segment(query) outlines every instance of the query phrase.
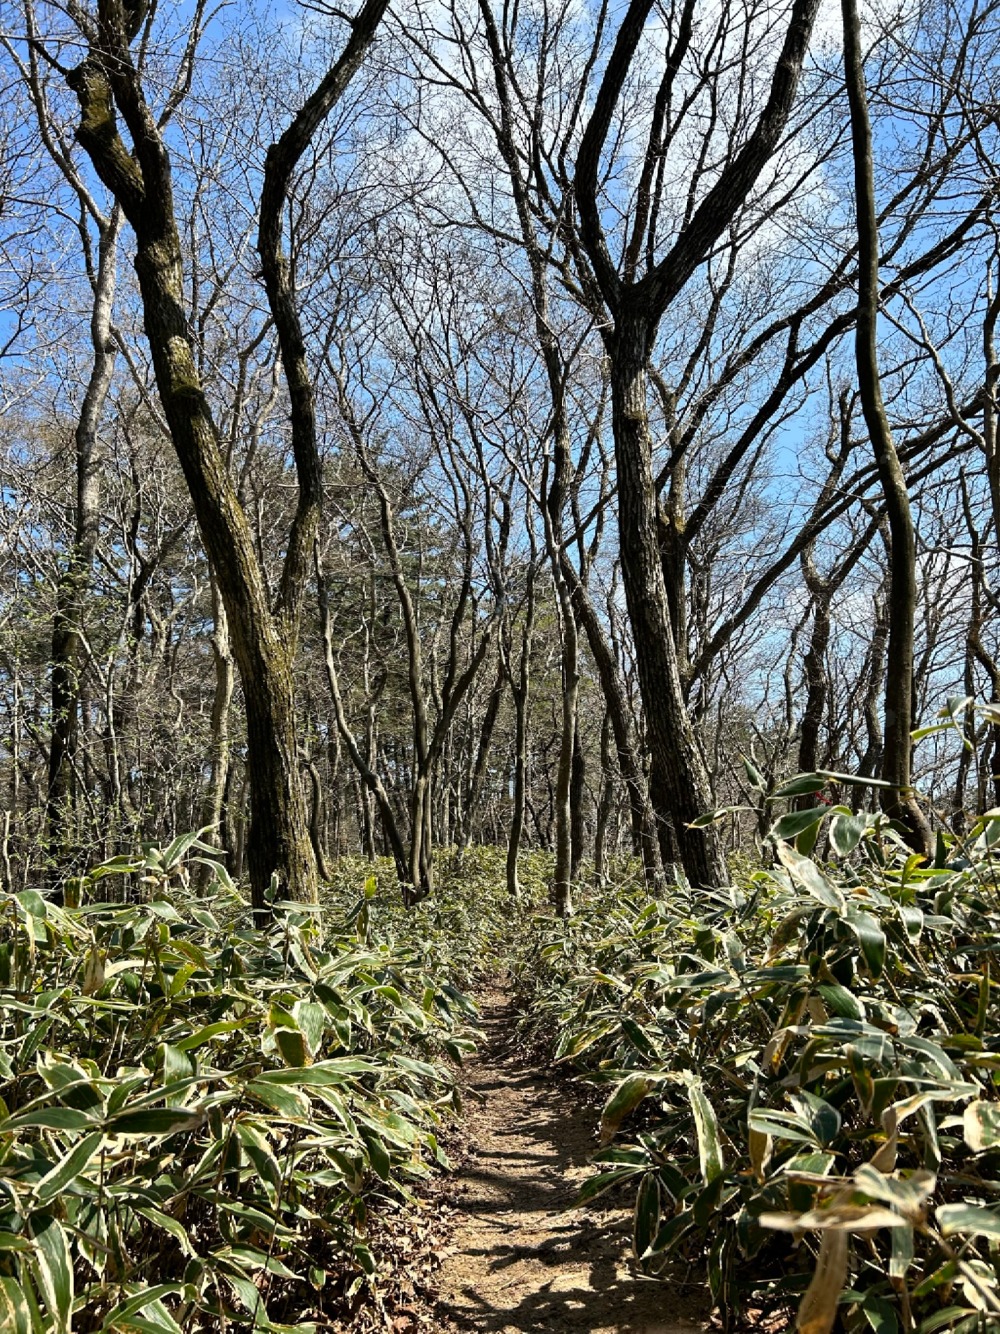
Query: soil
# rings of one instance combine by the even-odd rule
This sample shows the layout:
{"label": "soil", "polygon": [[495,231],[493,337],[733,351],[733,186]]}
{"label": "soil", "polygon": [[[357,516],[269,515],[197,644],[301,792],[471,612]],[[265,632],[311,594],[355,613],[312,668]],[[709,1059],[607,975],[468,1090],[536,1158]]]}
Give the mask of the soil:
{"label": "soil", "polygon": [[453,1226],[449,1242],[440,1253],[435,1318],[438,1329],[496,1334],[516,1334],[523,1331],[592,1331],[596,1334],[691,1334],[709,1329],[706,1293],[698,1277],[679,1274],[655,1281],[637,1274],[630,1258],[630,1210],[626,1207],[603,1207],[603,1199],[584,1209],[569,1208],[581,1183],[593,1172],[588,1162],[595,1147],[595,1110],[566,1077],[541,1066],[514,1041],[515,1012],[510,1002],[496,994],[480,999],[486,1040],[469,1068],[469,1091],[461,1131],[463,1142],[458,1169],[445,1186]]}

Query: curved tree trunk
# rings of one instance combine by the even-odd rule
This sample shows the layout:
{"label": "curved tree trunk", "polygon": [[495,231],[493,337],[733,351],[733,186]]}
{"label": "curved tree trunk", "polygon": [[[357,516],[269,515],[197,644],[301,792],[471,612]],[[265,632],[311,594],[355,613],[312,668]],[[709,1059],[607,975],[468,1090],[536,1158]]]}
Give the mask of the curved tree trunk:
{"label": "curved tree trunk", "polygon": [[881,775],[892,787],[879,790],[882,808],[901,825],[911,847],[929,857],[933,855],[933,838],[928,821],[916,801],[911,782],[914,628],[917,589],[915,540],[908,490],[882,399],[877,346],[879,295],[878,227],[874,193],[874,173],[857,0],[842,0],[845,70],[851,119],[859,254],[859,295],[855,347],[860,397],[884,495],[891,540],[887,668],[884,707],[885,725]]}
{"label": "curved tree trunk", "polygon": [[[388,0],[365,0],[341,54],[267,156],[258,245],[292,404],[292,443],[299,483],[298,507],[287,544],[277,611],[272,608],[250,525],[238,497],[200,376],[185,307],[182,251],[175,212],[170,159],[162,128],[150,109],[130,48],[146,16],[145,6],[130,10],[113,0],[98,0],[96,28],[87,31],[89,54],[67,77],[82,112],[77,134],[96,171],[121,206],[136,236],[135,265],[159,396],[230,625],[246,708],[251,817],[247,848],[253,906],[260,920],[269,912],[270,892],[305,902],[317,898],[316,870],[297,755],[293,667],[299,615],[322,495],[311,390],[287,263],[281,253],[281,219],[293,170],[314,133],[343,92],[369,46]],[[132,140],[131,151],[119,133],[116,114],[123,117]],[[200,27],[200,17],[192,24],[190,60]]]}

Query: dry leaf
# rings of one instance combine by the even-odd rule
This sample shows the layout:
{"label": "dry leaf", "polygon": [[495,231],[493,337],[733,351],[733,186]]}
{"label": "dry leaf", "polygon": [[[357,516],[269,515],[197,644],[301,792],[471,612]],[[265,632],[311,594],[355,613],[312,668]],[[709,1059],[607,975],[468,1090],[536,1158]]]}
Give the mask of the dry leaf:
{"label": "dry leaf", "polygon": [[845,1230],[829,1229],[823,1232],[816,1268],[813,1278],[800,1303],[797,1319],[798,1334],[830,1334],[836,1319],[839,1296],[846,1281],[848,1258],[848,1235]]}

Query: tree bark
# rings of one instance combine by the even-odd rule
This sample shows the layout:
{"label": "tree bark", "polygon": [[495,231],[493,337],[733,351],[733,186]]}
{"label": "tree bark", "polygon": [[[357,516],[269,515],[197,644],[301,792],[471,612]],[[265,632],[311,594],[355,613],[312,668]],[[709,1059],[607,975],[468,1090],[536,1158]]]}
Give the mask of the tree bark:
{"label": "tree bark", "polygon": [[[577,152],[574,187],[581,239],[592,278],[611,317],[605,321],[604,342],[611,364],[612,418],[618,474],[619,528],[626,599],[632,624],[640,686],[652,755],[652,796],[658,817],[671,826],[689,880],[702,885],[728,884],[728,873],[717,831],[691,829],[690,822],[711,807],[709,776],[684,701],[681,663],[663,569],[647,400],[648,369],[659,323],[744,204],[783,135],[794,100],[820,0],[793,0],[781,52],[774,68],[767,100],[753,129],[725,165],[663,258],[653,263],[654,231],[650,231],[647,270],[637,278],[635,264],[626,262],[622,274],[611,253],[598,193],[606,144],[618,104],[653,6],[652,0],[631,0],[624,12]],[[679,67],[690,40],[690,23],[681,23],[667,57],[668,69]],[[628,250],[634,258],[643,250],[642,237],[636,233]]]}
{"label": "tree bark", "polygon": [[497,674],[492,687],[481,726],[474,764],[466,795],[464,808],[461,814],[460,831],[456,840],[462,847],[468,847],[472,840],[475,822],[492,747],[493,738],[504,694],[505,675],[502,660],[498,662]]}
{"label": "tree bark", "polygon": [[651,466],[651,441],[647,406],[648,322],[620,320],[614,332],[611,373],[613,426],[618,472],[621,563],[653,768],[660,792],[652,792],[658,818],[669,822],[685,871],[692,884],[709,887],[728,884],[728,870],[716,828],[691,829],[691,823],[712,808],[712,796],[707,770],[686,705],[673,634],[658,537],[657,506]]}
{"label": "tree bark", "polygon": [[[830,582],[821,578],[815,566],[812,548],[803,553],[802,564],[804,578],[813,603],[813,624],[808,648],[804,661],[807,695],[801,726],[798,756],[798,772],[811,773],[820,768],[819,739],[826,707],[829,681],[826,665],[826,656],[831,630],[830,604],[832,592]],[[810,799],[803,798],[801,805],[808,800],[812,804]]]}
{"label": "tree bark", "polygon": [[601,748],[602,778],[595,823],[594,848],[594,884],[601,891],[608,884],[608,861],[606,843],[607,831],[614,803],[614,772],[612,759],[613,733],[610,710],[606,710],[601,729]]}
{"label": "tree bark", "polygon": [[508,894],[513,898],[519,897],[518,860],[523,834],[526,809],[528,752],[527,735],[528,712],[531,677],[530,665],[534,629],[536,564],[534,558],[528,568],[525,599],[525,615],[521,633],[520,656],[516,682],[508,655],[503,655],[514,703],[515,719],[514,765],[511,818],[508,837],[506,861],[506,882]]}
{"label": "tree bark", "polygon": [[[230,739],[229,716],[234,686],[233,662],[230,652],[228,622],[216,581],[212,579],[213,632],[212,643],[215,678],[211,718],[211,736],[210,777],[202,808],[200,823],[202,828],[210,827],[223,856],[227,850],[222,835],[223,806],[228,785],[230,758]],[[198,882],[201,888],[207,888],[211,878],[210,868],[202,867]]]}

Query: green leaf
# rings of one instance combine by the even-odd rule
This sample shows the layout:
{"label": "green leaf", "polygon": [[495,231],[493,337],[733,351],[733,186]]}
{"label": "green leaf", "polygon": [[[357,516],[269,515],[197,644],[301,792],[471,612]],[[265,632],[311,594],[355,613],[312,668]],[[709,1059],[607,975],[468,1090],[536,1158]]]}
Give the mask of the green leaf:
{"label": "green leaf", "polygon": [[321,1051],[324,1034],[328,1023],[328,1016],[324,1007],[316,1002],[297,1001],[292,1009],[292,1013],[307,1042],[310,1054],[314,1057]]}
{"label": "green leaf", "polygon": [[859,1190],[869,1197],[891,1205],[906,1217],[921,1222],[924,1206],[936,1188],[936,1174],[922,1169],[906,1174],[885,1174],[869,1163],[860,1166],[855,1173],[855,1182]]}
{"label": "green leaf", "polygon": [[285,1028],[276,1028],[273,1033],[282,1058],[287,1066],[295,1068],[303,1067],[311,1057],[305,1036],[301,1031]]}
{"label": "green leaf", "polygon": [[345,1057],[316,1063],[312,1066],[264,1071],[256,1078],[255,1083],[296,1085],[306,1087],[336,1086],[351,1082],[351,1076],[378,1073],[378,1065],[366,1059]]}
{"label": "green leaf", "polygon": [[915,729],[910,732],[910,737],[913,742],[917,742],[932,735],[952,730],[953,724],[949,722],[929,725]]}
{"label": "green leaf", "polygon": [[169,1235],[176,1241],[185,1255],[191,1256],[195,1255],[187,1229],[176,1219],[151,1206],[135,1208],[136,1215],[144,1218],[156,1227]]}
{"label": "green leaf", "polygon": [[588,1179],[581,1187],[574,1201],[575,1205],[580,1206],[596,1198],[602,1194],[625,1181],[633,1178],[645,1170],[643,1164],[629,1167],[619,1167],[609,1171],[598,1174]]}
{"label": "green leaf", "polygon": [[621,1028],[639,1055],[650,1061],[655,1061],[659,1060],[659,1054],[654,1044],[644,1029],[634,1020],[626,1015],[621,1017]]}
{"label": "green leaf", "polygon": [[178,1040],[174,1045],[179,1052],[187,1052],[195,1049],[219,1035],[241,1029],[247,1026],[247,1021],[243,1020],[215,1022],[201,1028],[188,1036]]}
{"label": "green leaf", "polygon": [[655,1172],[648,1172],[642,1177],[637,1196],[634,1215],[633,1244],[636,1258],[641,1259],[652,1245],[659,1227],[661,1210],[659,1181]]}
{"label": "green leaf", "polygon": [[883,972],[886,944],[886,937],[878,920],[870,913],[849,904],[845,916],[848,923],[857,936],[864,957],[873,978],[879,978]]}
{"label": "green leaf", "polygon": [[[894,1309],[888,1300],[872,1292],[867,1292],[862,1308],[870,1329],[876,1334],[898,1334],[899,1326],[896,1314]],[[891,1234],[894,1244],[897,1233],[902,1233],[906,1229],[892,1229]]]}
{"label": "green leaf", "polygon": [[703,813],[690,822],[687,827],[693,829],[699,829],[708,827],[722,820],[728,815],[740,812],[751,808],[740,806],[726,806]]}
{"label": "green leaf", "polygon": [[805,1090],[801,1090],[789,1095],[789,1099],[798,1114],[809,1126],[816,1141],[824,1146],[832,1142],[840,1131],[841,1119],[839,1111],[825,1100]]}
{"label": "green leaf", "polygon": [[973,1234],[1000,1239],[1000,1211],[964,1203],[939,1206],[936,1211],[936,1218],[943,1236],[958,1234]]}
{"label": "green leaf", "polygon": [[91,1130],[97,1123],[94,1117],[74,1108],[62,1107],[49,1107],[16,1114],[0,1123],[0,1134],[14,1129],[32,1127],[57,1130]]}
{"label": "green leaf", "polygon": [[976,1154],[1000,1144],[1000,1105],[979,1100],[975,1100],[966,1107],[963,1117],[963,1132],[966,1143]]}
{"label": "green leaf", "polygon": [[711,1103],[705,1093],[701,1079],[695,1077],[688,1077],[688,1094],[697,1133],[701,1173],[706,1185],[710,1185],[715,1179],[723,1174],[725,1167],[716,1115]]}
{"label": "green leaf", "polygon": [[266,1082],[256,1078],[247,1085],[247,1091],[256,1098],[281,1116],[295,1120],[306,1119],[310,1116],[311,1104],[307,1096],[294,1087],[285,1087],[270,1081]]}
{"label": "green leaf", "polygon": [[815,1145],[817,1140],[808,1123],[794,1114],[775,1109],[763,1109],[757,1108],[749,1114],[748,1123],[752,1129],[778,1139]]}
{"label": "green leaf", "polygon": [[867,815],[862,814],[854,815],[837,809],[831,820],[829,833],[832,850],[840,858],[846,857],[855,850],[864,835],[868,825]]}
{"label": "green leaf", "polygon": [[132,1111],[124,1111],[110,1118],[106,1123],[106,1133],[114,1135],[145,1135],[164,1136],[196,1130],[206,1123],[207,1113],[202,1110],[192,1110],[176,1107],[144,1108]]}
{"label": "green leaf", "polygon": [[953,1334],[971,1334],[980,1328],[978,1314],[965,1307],[950,1305],[923,1319],[918,1328],[918,1334],[938,1334],[938,1331],[948,1330]]}
{"label": "green leaf", "polygon": [[833,1013],[845,1018],[864,1022],[866,1015],[865,1008],[858,998],[850,991],[839,983],[819,984],[817,990]]}
{"label": "green leaf", "polygon": [[362,1138],[365,1144],[372,1167],[381,1180],[385,1182],[389,1181],[391,1169],[391,1163],[390,1156],[380,1137],[371,1131],[362,1131]]}
{"label": "green leaf", "polygon": [[776,847],[779,859],[794,879],[813,897],[825,906],[841,912],[845,912],[846,904],[842,891],[822,874],[817,866],[809,859],[801,855],[784,842],[777,842]]}
{"label": "green leaf", "polygon": [[774,790],[771,797],[772,800],[809,795],[819,792],[826,786],[827,779],[821,772],[813,772],[797,775],[786,781]]}
{"label": "green leaf", "polygon": [[32,1323],[30,1309],[21,1285],[12,1277],[0,1277],[0,1328],[7,1334],[31,1334]]}
{"label": "green leaf", "polygon": [[770,831],[771,837],[792,841],[805,831],[820,823],[829,814],[829,807],[824,805],[806,810],[789,812],[783,815],[775,822]]}
{"label": "green leaf", "polygon": [[168,1331],[172,1334],[179,1334],[179,1327],[160,1304],[158,1311],[147,1312],[147,1308],[156,1307],[164,1296],[179,1296],[185,1291],[182,1284],[173,1283],[158,1285],[148,1288],[120,1303],[107,1313],[101,1327],[101,1334],[110,1334],[119,1330],[124,1326],[131,1328],[141,1327],[131,1318],[139,1314],[150,1316],[149,1325],[158,1330]]}
{"label": "green leaf", "polygon": [[37,891],[33,889],[27,889],[18,893],[15,897],[28,916],[43,922],[48,916],[48,906],[44,897]]}
{"label": "green leaf", "polygon": [[820,776],[827,782],[849,785],[884,789],[893,786],[889,781],[857,775],[853,775],[832,771],[819,771]]}
{"label": "green leaf", "polygon": [[890,1231],[891,1245],[889,1272],[891,1280],[904,1280],[915,1258],[914,1237],[913,1227],[908,1226],[901,1228],[895,1228]]}
{"label": "green leaf", "polygon": [[924,914],[921,909],[913,906],[897,905],[900,918],[910,940],[914,942],[919,939],[924,923]]}
{"label": "green leaf", "polygon": [[33,1270],[39,1289],[52,1320],[53,1334],[70,1334],[73,1299],[73,1268],[67,1237],[61,1224],[53,1217],[41,1218],[37,1216],[30,1221],[36,1248]]}
{"label": "green leaf", "polygon": [[630,1074],[620,1082],[606,1103],[601,1115],[600,1124],[600,1141],[602,1145],[610,1143],[626,1116],[644,1100],[654,1086],[653,1082],[644,1074]]}
{"label": "green leaf", "polygon": [[199,850],[209,852],[218,851],[210,846],[201,842],[201,835],[211,833],[210,826],[195,832],[188,832],[177,836],[166,849],[159,853],[159,861],[161,866],[167,870],[173,869],[190,849],[197,845]]}
{"label": "green leaf", "polygon": [[[22,1235],[8,1232],[0,1232],[0,1251],[10,1250],[19,1251],[30,1251],[33,1249],[30,1241]],[[0,1328],[2,1328],[2,1322],[0,1322]]]}
{"label": "green leaf", "polygon": [[34,1188],[33,1193],[37,1202],[42,1206],[66,1190],[84,1170],[91,1160],[99,1150],[104,1138],[103,1132],[96,1131],[88,1135],[71,1149],[50,1172],[45,1175]]}

